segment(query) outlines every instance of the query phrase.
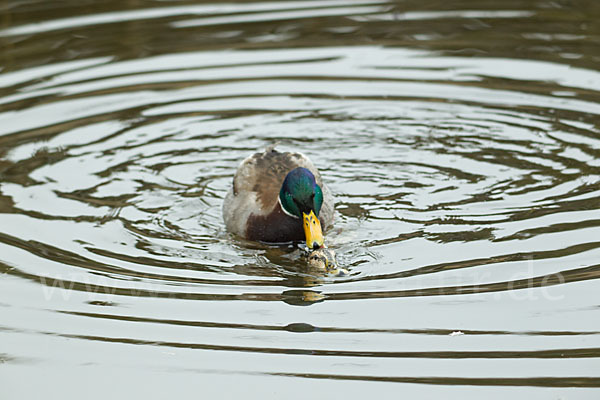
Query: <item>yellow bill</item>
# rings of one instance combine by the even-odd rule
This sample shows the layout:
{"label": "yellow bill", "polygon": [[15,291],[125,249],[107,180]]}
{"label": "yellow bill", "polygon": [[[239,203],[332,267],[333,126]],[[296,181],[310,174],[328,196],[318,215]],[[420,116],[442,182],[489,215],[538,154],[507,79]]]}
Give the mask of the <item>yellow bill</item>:
{"label": "yellow bill", "polygon": [[315,215],[312,210],[309,214],[303,213],[303,222],[306,241],[307,246],[311,249],[318,248],[323,246],[324,242],[321,225],[319,219]]}

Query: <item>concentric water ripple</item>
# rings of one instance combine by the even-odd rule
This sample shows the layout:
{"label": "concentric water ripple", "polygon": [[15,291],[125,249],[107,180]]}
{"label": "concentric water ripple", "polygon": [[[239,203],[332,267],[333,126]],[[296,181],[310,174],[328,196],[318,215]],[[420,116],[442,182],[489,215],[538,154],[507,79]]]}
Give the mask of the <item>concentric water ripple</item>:
{"label": "concentric water ripple", "polygon": [[[600,328],[597,279],[600,275],[600,80],[597,33],[588,26],[600,10],[593,2],[555,9],[551,2],[524,9],[520,3],[484,6],[467,0],[453,10],[382,1],[189,4],[175,2],[100,4],[85,14],[75,6],[7,3],[0,31],[3,65],[0,74],[0,360],[0,383],[14,395],[47,393],[43,386],[21,387],[16,383],[28,377],[42,384],[74,376],[73,388],[87,391],[102,374],[129,376],[126,383],[153,397],[167,386],[201,385],[208,395],[251,397],[249,387],[261,387],[252,394],[299,396],[347,394],[355,399],[378,390],[403,390],[411,398],[449,396],[504,398],[514,392],[541,399],[549,395],[589,399],[599,386]],[[220,209],[237,165],[244,157],[275,142],[283,150],[300,150],[315,161],[336,198],[336,222],[325,238],[351,273],[345,277],[321,276],[305,269],[300,250],[243,241],[225,232]]]}

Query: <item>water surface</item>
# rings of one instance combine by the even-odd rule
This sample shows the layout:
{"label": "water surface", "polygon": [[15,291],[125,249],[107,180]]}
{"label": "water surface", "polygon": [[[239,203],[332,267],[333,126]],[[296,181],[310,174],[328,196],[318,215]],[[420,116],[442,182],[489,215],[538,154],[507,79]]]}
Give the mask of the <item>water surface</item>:
{"label": "water surface", "polygon": [[[176,1],[34,2],[6,1],[0,7],[0,381],[5,398],[73,397],[104,398],[202,394],[212,398],[332,397],[361,398],[377,393],[410,398],[596,398],[600,384],[600,212],[600,7],[596,1],[472,1],[306,1],[217,3]],[[336,198],[336,223],[325,237],[351,275],[336,278],[307,271],[298,249],[245,242],[225,232],[220,209],[239,161],[276,141],[281,150],[303,151],[315,162]]]}

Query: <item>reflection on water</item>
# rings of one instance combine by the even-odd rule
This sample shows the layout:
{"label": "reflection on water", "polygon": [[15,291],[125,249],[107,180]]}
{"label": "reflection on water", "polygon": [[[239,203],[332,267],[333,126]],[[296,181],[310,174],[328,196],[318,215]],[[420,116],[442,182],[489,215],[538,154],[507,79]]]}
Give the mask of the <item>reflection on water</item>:
{"label": "reflection on water", "polygon": [[[342,391],[354,399],[372,394],[374,390],[401,391],[410,397],[504,398],[514,392],[533,398],[591,398],[599,385],[600,336],[598,290],[600,274],[600,81],[598,44],[600,7],[596,1],[523,3],[463,0],[459,2],[313,1],[220,3],[133,1],[121,2],[5,2],[0,9],[0,383],[14,399],[57,392],[68,375],[73,389],[107,398],[110,389],[98,388],[98,376],[128,376],[118,382],[143,396],[197,386],[213,396],[332,396]],[[299,249],[243,241],[226,233],[220,207],[240,159],[277,141],[281,149],[303,151],[316,163],[336,197],[336,224],[325,237],[350,275],[343,277],[323,276],[307,270]],[[22,386],[24,379],[41,384]]]}

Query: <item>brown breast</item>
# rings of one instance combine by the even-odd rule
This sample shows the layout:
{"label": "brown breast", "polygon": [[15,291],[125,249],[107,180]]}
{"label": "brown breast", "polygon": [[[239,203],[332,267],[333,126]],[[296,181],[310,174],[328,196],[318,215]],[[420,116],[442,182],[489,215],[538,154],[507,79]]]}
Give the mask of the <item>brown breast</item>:
{"label": "brown breast", "polygon": [[285,214],[277,202],[272,212],[264,216],[251,215],[247,222],[246,238],[251,240],[275,243],[281,243],[293,241],[301,241],[305,239],[302,223],[300,219],[297,219]]}

